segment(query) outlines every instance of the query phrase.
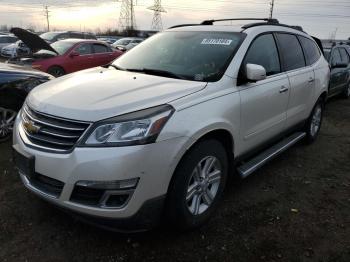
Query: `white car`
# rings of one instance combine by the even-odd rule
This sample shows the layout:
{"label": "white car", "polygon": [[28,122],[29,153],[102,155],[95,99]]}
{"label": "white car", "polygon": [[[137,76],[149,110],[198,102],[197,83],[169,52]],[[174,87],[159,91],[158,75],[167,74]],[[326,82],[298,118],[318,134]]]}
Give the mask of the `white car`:
{"label": "white car", "polygon": [[134,37],[131,37],[127,38],[123,38],[118,40],[112,44],[112,47],[119,49],[123,51],[127,51],[131,49],[137,45],[144,41],[144,39],[142,38]]}
{"label": "white car", "polygon": [[14,42],[18,41],[17,37],[10,35],[0,35],[0,52],[2,48],[11,44],[16,43]]}
{"label": "white car", "polygon": [[53,204],[73,212],[88,221],[123,231],[147,229],[153,227],[161,216],[172,226],[182,229],[191,229],[203,225],[213,214],[222,196],[228,177],[237,172],[243,179],[273,158],[302,139],[313,143],[320,131],[330,72],[328,64],[314,39],[304,32],[279,23],[275,20],[265,20],[261,22],[241,27],[214,25],[215,21],[206,21],[199,25],[175,27],[155,35],[125,54],[108,66],[91,69],[62,77],[39,86],[30,93],[15,123],[13,143],[16,164],[23,182],[29,190]]}
{"label": "white car", "polygon": [[14,43],[9,45],[2,48],[1,52],[1,56],[9,58],[16,58],[20,56],[29,55],[31,54],[31,50],[21,41],[18,41]]}

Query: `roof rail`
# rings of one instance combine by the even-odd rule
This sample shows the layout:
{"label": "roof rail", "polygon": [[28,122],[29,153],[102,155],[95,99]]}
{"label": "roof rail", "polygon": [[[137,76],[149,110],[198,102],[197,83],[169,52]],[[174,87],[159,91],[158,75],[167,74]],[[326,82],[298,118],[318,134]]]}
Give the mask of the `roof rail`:
{"label": "roof rail", "polygon": [[253,23],[242,26],[242,29],[246,30],[246,29],[258,26],[269,25],[271,25],[285,27],[297,30],[303,32],[304,32],[303,28],[300,26],[294,26],[283,24],[271,22],[266,22],[268,23]]}
{"label": "roof rail", "polygon": [[213,25],[214,22],[233,21],[264,21],[268,23],[275,24],[279,24],[279,21],[277,19],[263,18],[234,18],[230,19],[224,19],[210,20],[206,20],[201,23],[201,25]]}
{"label": "roof rail", "polygon": [[170,29],[182,27],[191,26],[198,26],[201,24],[180,24],[178,25],[172,26],[167,29]]}

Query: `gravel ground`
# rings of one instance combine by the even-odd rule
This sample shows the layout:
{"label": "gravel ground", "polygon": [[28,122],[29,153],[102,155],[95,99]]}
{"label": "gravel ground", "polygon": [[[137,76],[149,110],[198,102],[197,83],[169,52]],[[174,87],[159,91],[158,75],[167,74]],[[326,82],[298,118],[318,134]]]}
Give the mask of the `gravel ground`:
{"label": "gravel ground", "polygon": [[182,234],[163,229],[159,229],[141,234],[125,235],[108,232],[89,226],[77,221],[36,197],[24,189],[11,161],[10,143],[0,145],[0,261],[293,261],[350,261],[350,114],[350,100],[334,99],[328,104],[325,121],[318,142],[310,146],[299,144],[261,169],[249,178],[229,187],[219,210],[213,219],[203,228],[194,232]]}

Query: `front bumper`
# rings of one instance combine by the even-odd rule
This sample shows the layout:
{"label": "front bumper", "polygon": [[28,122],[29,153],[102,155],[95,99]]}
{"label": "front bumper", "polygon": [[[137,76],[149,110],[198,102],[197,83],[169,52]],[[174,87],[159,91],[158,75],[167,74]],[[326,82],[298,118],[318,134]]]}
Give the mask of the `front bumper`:
{"label": "front bumper", "polygon": [[[77,214],[82,214],[95,220],[103,219],[106,221],[122,221],[133,220],[137,217],[144,217],[140,213],[145,214],[144,207],[149,205],[149,201],[160,198],[165,196],[173,173],[180,158],[179,152],[185,143],[186,137],[180,137],[146,145],[122,147],[98,148],[82,148],[76,147],[72,152],[65,154],[58,154],[40,151],[27,146],[23,141],[19,132],[22,127],[19,116],[14,127],[13,148],[21,154],[35,156],[35,172],[50,179],[58,181],[62,184],[62,189],[56,197],[46,193],[44,191],[32,184],[25,174],[20,174],[23,182],[28,189],[42,198],[61,208],[72,211]],[[73,191],[78,181],[119,181],[139,178],[138,184],[128,202],[124,207],[115,209],[111,208],[103,208],[86,205],[71,201]],[[146,217],[141,219],[147,221]]]}

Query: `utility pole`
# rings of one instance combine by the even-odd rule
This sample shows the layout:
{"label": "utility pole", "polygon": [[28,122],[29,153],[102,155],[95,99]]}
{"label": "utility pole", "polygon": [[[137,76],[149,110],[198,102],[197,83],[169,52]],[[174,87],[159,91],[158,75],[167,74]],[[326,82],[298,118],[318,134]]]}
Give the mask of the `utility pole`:
{"label": "utility pole", "polygon": [[46,4],[44,7],[44,14],[46,18],[47,22],[47,31],[50,31],[50,27],[49,18],[50,15],[48,14],[50,13],[49,8]]}
{"label": "utility pole", "polygon": [[119,30],[122,31],[126,31],[124,30],[130,31],[134,31],[136,28],[136,22],[134,8],[135,4],[135,0],[120,0],[122,1],[120,13],[119,22]]}
{"label": "utility pole", "polygon": [[272,19],[273,18],[274,4],[274,0],[271,0],[270,5],[270,14],[269,18]]}
{"label": "utility pole", "polygon": [[149,10],[153,10],[154,12],[153,20],[152,21],[151,30],[160,31],[164,30],[163,29],[162,19],[161,14],[162,12],[166,12],[164,8],[163,8],[161,4],[161,0],[154,0],[154,5],[150,7],[148,7]]}

